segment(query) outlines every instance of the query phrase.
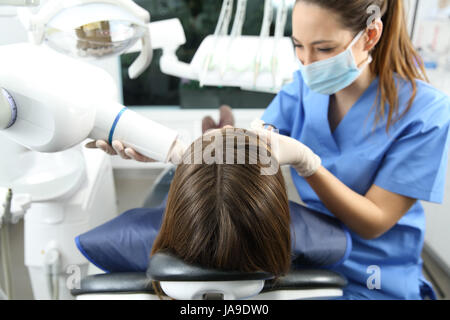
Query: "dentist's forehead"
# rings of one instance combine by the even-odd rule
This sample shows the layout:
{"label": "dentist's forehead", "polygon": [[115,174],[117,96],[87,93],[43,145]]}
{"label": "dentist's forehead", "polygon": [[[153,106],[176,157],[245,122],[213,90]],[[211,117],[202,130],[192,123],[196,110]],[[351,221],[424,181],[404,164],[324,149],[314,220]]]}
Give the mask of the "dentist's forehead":
{"label": "dentist's forehead", "polygon": [[320,41],[339,41],[344,39],[348,30],[344,28],[340,22],[340,18],[338,14],[328,9],[323,8],[317,5],[304,2],[299,2],[296,6],[292,14],[293,24],[292,36],[298,41],[307,44],[313,44]]}

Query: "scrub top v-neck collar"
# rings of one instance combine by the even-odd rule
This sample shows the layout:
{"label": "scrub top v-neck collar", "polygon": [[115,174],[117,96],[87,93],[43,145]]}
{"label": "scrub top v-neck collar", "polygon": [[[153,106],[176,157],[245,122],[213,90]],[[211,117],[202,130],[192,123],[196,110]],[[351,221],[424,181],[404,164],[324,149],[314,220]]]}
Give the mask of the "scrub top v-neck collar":
{"label": "scrub top v-neck collar", "polygon": [[333,132],[330,127],[330,123],[328,117],[331,99],[331,96],[319,94],[310,91],[305,99],[305,106],[309,111],[309,115],[311,118],[311,124],[315,134],[320,143],[333,153],[339,154],[346,143],[349,143],[349,132],[356,134],[358,130],[362,125],[374,103],[377,90],[375,90],[371,87],[378,85],[378,78],[375,78],[368,87],[349,110],[341,120]]}

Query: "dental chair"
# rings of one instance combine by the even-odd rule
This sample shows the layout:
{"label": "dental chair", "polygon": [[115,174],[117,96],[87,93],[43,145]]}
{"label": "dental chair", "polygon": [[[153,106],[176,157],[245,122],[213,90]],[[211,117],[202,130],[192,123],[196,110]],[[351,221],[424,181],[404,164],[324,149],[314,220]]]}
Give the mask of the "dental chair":
{"label": "dental chair", "polygon": [[159,207],[134,209],[124,213],[118,217],[88,232],[77,237],[75,241],[80,251],[87,259],[106,273],[85,276],[81,281],[79,287],[70,291],[77,300],[151,300],[160,299],[151,282],[158,281],[164,295],[160,298],[182,300],[233,300],[237,299],[256,300],[330,299],[342,296],[347,280],[341,275],[331,270],[345,261],[350,254],[352,245],[349,232],[338,220],[293,202],[289,204],[291,213],[292,233],[296,235],[293,241],[293,258],[290,272],[281,278],[274,279],[273,275],[263,272],[247,273],[210,269],[187,263],[170,253],[158,252],[148,259],[152,241],[158,232],[162,219],[165,198],[175,169],[171,167],[162,173],[145,203],[148,207],[163,204]]}
{"label": "dental chair", "polygon": [[153,288],[152,281],[159,281],[161,288],[167,296],[163,298],[170,298],[178,300],[235,300],[240,299],[261,300],[327,299],[342,296],[344,288],[347,284],[346,279],[337,273],[324,269],[305,269],[293,270],[285,276],[275,280],[272,275],[264,272],[246,273],[207,269],[194,265],[188,264],[172,255],[164,253],[157,253],[150,260],[148,271],[144,273],[121,273],[101,274],[88,276],[82,280],[80,288],[71,290],[72,295],[78,300],[127,300],[131,299],[140,300],[156,300],[160,299]]}

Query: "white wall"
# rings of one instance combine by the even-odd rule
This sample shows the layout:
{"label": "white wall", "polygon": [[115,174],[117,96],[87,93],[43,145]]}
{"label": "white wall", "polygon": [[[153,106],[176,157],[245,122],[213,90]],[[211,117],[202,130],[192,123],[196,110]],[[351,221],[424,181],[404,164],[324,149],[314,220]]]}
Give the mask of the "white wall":
{"label": "white wall", "polygon": [[[426,213],[426,224],[425,245],[430,254],[439,262],[441,266],[448,274],[450,277],[450,160],[447,168],[446,185],[444,200],[443,204],[440,205],[426,202],[422,202]],[[441,90],[445,92],[450,96],[450,72],[441,72],[430,72],[428,73],[431,83]]]}
{"label": "white wall", "polygon": [[[450,162],[447,169],[445,194],[443,204],[439,205],[426,202],[422,202],[426,213],[426,223],[425,246],[431,256],[437,260],[450,277]],[[450,6],[450,1],[434,0],[420,0],[419,7],[415,36],[419,31],[419,24],[425,19],[429,19],[434,17],[442,11],[439,6],[445,4]],[[450,70],[429,70],[427,72],[432,85],[436,87],[450,96]],[[406,0],[405,1],[414,2],[417,0]]]}

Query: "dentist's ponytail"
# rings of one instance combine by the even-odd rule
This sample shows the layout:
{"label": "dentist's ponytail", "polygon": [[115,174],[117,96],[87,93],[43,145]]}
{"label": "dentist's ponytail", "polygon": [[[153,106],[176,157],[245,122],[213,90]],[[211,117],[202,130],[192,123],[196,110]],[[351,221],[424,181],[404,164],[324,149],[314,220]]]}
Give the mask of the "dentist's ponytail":
{"label": "dentist's ponytail", "polygon": [[379,78],[378,98],[380,106],[376,121],[380,120],[379,117],[385,117],[386,111],[386,104],[390,106],[387,114],[388,118],[386,131],[388,131],[390,126],[398,119],[394,119],[394,113],[398,115],[398,95],[396,81],[394,75],[396,73],[400,77],[410,82],[413,90],[413,93],[404,112],[400,115],[399,119],[410,110],[417,92],[416,79],[428,81],[422,60],[414,48],[408,33],[405,14],[404,5],[402,0],[385,0],[386,11],[382,18],[384,26],[384,31],[382,37],[372,53],[374,60],[371,65],[371,69]]}
{"label": "dentist's ponytail", "polygon": [[[305,2],[318,5],[323,8],[328,9],[339,15],[343,26],[357,33],[367,28],[371,17],[376,10],[371,10],[377,7],[383,23],[383,33],[378,43],[371,53],[374,60],[370,66],[372,72],[379,77],[378,98],[376,105],[378,107],[375,124],[382,119],[387,118],[386,133],[391,126],[409,111],[417,93],[417,87],[416,80],[428,81],[422,59],[414,48],[409,36],[407,26],[403,0],[349,0],[345,1],[325,0],[297,0],[297,2]],[[400,77],[410,83],[412,90],[412,95],[405,110],[399,116],[398,86],[396,77]]]}

